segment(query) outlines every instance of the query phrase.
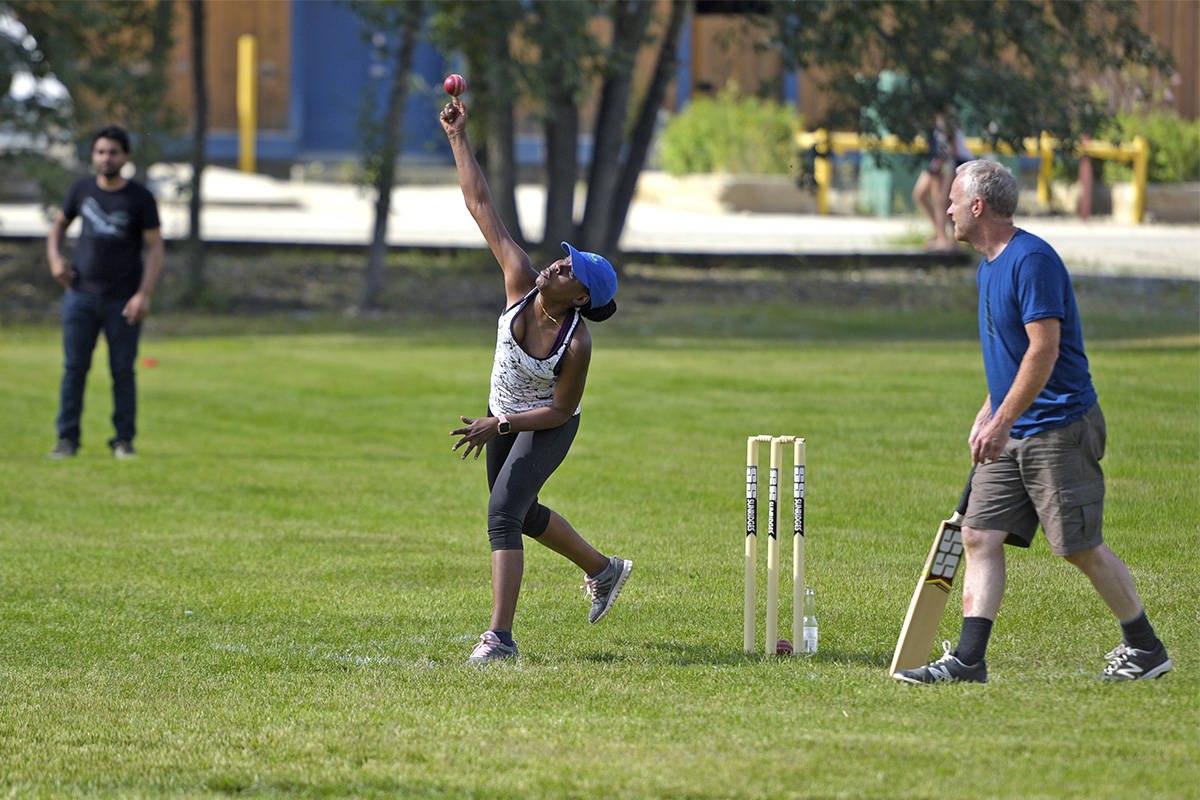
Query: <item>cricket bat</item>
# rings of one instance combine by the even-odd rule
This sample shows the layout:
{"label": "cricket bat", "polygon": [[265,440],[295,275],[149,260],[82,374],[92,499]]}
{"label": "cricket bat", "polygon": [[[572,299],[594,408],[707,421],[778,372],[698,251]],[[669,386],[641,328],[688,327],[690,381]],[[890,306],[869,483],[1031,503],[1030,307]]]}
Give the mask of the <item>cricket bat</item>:
{"label": "cricket bat", "polygon": [[900,670],[917,668],[927,663],[953,583],[962,560],[963,548],[960,524],[965,514],[970,494],[972,470],[952,518],[941,522],[908,608],[888,672],[889,676]]}

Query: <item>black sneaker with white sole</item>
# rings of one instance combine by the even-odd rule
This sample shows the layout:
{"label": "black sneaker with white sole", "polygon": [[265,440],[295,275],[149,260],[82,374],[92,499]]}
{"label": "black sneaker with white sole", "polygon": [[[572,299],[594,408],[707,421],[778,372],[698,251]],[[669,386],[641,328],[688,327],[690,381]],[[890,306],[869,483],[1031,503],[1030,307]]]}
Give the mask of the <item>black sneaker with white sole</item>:
{"label": "black sneaker with white sole", "polygon": [[113,455],[116,459],[123,460],[136,458],[137,454],[131,442],[127,440],[111,440],[110,445]]}
{"label": "black sneaker with white sole", "polygon": [[897,681],[912,684],[948,683],[953,682],[987,683],[987,671],[985,661],[981,660],[975,665],[966,665],[951,653],[950,641],[943,642],[944,655],[936,661],[923,667],[910,670],[899,670],[891,676]]}
{"label": "black sneaker with white sole", "polygon": [[55,460],[59,460],[76,456],[79,446],[77,443],[69,439],[61,438],[58,441],[52,451],[48,454],[48,458]]}
{"label": "black sneaker with white sole", "polygon": [[1163,644],[1160,642],[1154,650],[1147,651],[1134,648],[1124,643],[1120,644],[1105,656],[1109,663],[1098,677],[1102,680],[1111,681],[1137,680],[1158,678],[1173,668],[1173,663],[1168,656]]}

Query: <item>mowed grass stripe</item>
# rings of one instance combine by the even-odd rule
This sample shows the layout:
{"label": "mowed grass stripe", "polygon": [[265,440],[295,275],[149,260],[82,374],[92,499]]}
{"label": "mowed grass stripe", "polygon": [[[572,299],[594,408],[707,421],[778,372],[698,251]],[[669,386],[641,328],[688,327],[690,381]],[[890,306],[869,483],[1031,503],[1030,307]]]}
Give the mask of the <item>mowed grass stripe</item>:
{"label": "mowed grass stripe", "polygon": [[[874,326],[911,332],[907,337],[782,336],[724,341],[599,327],[579,438],[542,496],[604,549],[635,559],[635,574],[610,619],[589,628],[577,570],[531,543],[517,627],[523,662],[480,671],[461,663],[488,616],[484,466],[450,454],[458,414],[483,413],[492,342],[475,330],[149,338],[142,347],[160,366],[140,370],[142,459],[118,464],[105,450],[110,406],[103,348],[98,349],[86,405],[84,451],[70,463],[47,463],[60,361],[54,329],[28,329],[0,345],[0,787],[21,796],[230,796],[595,797],[921,796],[938,786],[978,797],[1110,797],[1136,786],[1149,795],[1188,796],[1200,780],[1195,750],[1198,571],[1194,554],[1200,511],[1197,337],[1131,343],[1102,337],[1089,350],[1109,425],[1107,538],[1128,563],[1178,666],[1166,679],[1142,686],[1100,686],[1092,681],[1117,630],[1084,578],[1039,544],[1010,556],[1009,589],[989,658],[990,684],[915,692],[884,677],[904,609],[937,521],[950,512],[967,471],[966,429],[985,392],[976,344],[969,338],[925,338],[926,323],[879,314]],[[769,660],[740,654],[744,436],[764,431],[808,437],[808,581],[817,590],[822,652],[814,659]],[[780,633],[790,636],[790,519],[786,519]],[[954,639],[961,602],[953,596],[941,634]],[[963,741],[987,742],[962,758]],[[772,310],[762,330],[780,330]]]}

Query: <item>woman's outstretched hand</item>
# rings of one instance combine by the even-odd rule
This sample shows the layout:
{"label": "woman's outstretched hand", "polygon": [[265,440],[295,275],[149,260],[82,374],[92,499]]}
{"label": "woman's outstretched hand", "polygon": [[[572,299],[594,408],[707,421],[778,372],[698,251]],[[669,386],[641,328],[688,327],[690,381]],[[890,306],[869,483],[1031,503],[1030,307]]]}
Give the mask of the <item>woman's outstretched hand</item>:
{"label": "woman's outstretched hand", "polygon": [[467,117],[467,111],[461,98],[457,98],[445,105],[438,117],[448,137],[458,136],[465,128]]}
{"label": "woman's outstretched hand", "polygon": [[467,426],[450,431],[452,436],[461,436],[458,442],[453,446],[452,451],[458,451],[465,443],[466,449],[459,458],[465,461],[474,449],[476,461],[484,451],[484,445],[498,434],[498,428],[497,421],[493,417],[473,418],[459,417]]}

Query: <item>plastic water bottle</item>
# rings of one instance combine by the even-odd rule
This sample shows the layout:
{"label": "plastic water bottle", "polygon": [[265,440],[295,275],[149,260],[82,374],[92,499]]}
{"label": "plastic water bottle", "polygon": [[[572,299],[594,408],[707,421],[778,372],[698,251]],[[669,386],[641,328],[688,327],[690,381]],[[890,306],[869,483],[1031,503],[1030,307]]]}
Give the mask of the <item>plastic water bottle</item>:
{"label": "plastic water bottle", "polygon": [[803,635],[801,653],[806,654],[816,654],[818,649],[818,624],[815,612],[815,596],[813,588],[806,588],[804,598]]}

